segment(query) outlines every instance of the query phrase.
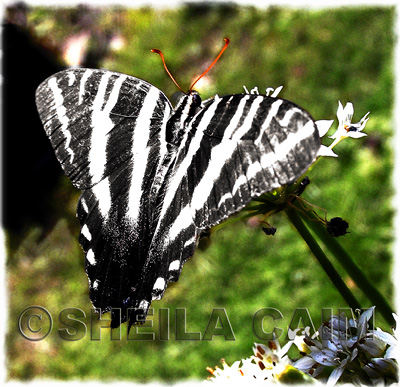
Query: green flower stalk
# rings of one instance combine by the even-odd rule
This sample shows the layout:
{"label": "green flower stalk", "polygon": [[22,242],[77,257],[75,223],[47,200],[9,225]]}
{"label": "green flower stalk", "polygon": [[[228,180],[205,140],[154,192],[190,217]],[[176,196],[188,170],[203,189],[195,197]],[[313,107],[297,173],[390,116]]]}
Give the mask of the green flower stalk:
{"label": "green flower stalk", "polygon": [[[302,237],[332,282],[351,308],[357,309],[361,306],[329,260],[308,228],[310,228],[319,239],[328,249],[335,258],[343,267],[355,283],[370,300],[373,305],[377,305],[378,310],[389,324],[393,325],[392,309],[381,293],[377,290],[334,237],[338,237],[347,233],[348,223],[340,218],[334,218],[329,221],[318,216],[312,205],[299,198],[306,186],[308,181],[306,177],[294,185],[281,187],[273,192],[263,195],[247,208],[249,212],[248,216],[258,213],[264,214],[265,218],[273,214],[284,210],[291,222]],[[353,103],[348,102],[344,108],[339,100],[337,116],[339,122],[337,131],[329,138],[335,139],[329,147],[322,145],[319,154],[323,156],[329,156],[338,157],[331,149],[346,137],[359,138],[367,135],[361,132],[365,127],[368,120],[369,111],[358,123],[351,123],[354,111]],[[325,135],[331,126],[333,121],[327,120],[316,121],[321,138]],[[273,235],[275,230],[269,225],[268,229],[262,228],[267,235]]]}
{"label": "green flower stalk", "polygon": [[306,243],[332,282],[345,300],[352,309],[359,309],[360,305],[341,277],[318,244],[312,235],[308,230],[300,218],[296,210],[292,208],[288,208],[286,211],[287,216]]}
{"label": "green flower stalk", "polygon": [[317,219],[315,215],[311,212],[307,217],[301,214],[299,215],[313,231],[341,265],[354,282],[363,292],[373,305],[377,305],[377,310],[385,319],[390,326],[394,325],[393,310],[390,306],[387,301],[377,289],[372,284],[346,251],[338,242],[336,239],[331,237],[324,226],[320,223],[316,221]]}

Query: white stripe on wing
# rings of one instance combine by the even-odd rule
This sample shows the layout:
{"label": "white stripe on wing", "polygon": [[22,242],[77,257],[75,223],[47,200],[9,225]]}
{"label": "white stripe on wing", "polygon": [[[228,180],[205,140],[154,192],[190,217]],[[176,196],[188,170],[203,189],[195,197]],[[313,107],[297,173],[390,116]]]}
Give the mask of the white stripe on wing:
{"label": "white stripe on wing", "polygon": [[[159,160],[149,160],[150,147],[147,146],[150,138],[150,134],[151,120],[155,117],[155,113],[160,97],[160,93],[155,87],[151,87],[145,97],[135,124],[133,136],[133,168],[131,176],[130,186],[128,196],[127,215],[134,223],[138,222],[140,213],[140,204],[143,194],[149,195],[149,192],[144,192],[142,187],[146,179],[146,171],[149,162],[159,162]],[[166,121],[164,118],[163,123],[164,127],[160,128],[163,134],[165,131]],[[164,112],[165,116],[170,113],[166,109]]]}
{"label": "white stripe on wing", "polygon": [[66,109],[64,105],[64,99],[62,95],[62,90],[58,87],[57,82],[57,77],[53,77],[48,81],[48,85],[52,92],[53,93],[54,101],[57,117],[61,124],[60,130],[66,139],[65,144],[65,148],[68,153],[70,158],[69,161],[71,163],[73,162],[74,154],[73,150],[70,148],[71,134],[68,127],[69,125],[69,120],[66,114]]}

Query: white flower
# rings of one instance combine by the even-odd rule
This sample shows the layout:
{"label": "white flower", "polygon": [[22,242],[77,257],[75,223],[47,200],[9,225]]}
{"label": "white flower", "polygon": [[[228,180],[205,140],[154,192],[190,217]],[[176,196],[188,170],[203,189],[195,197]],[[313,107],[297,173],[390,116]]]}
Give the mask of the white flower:
{"label": "white flower", "polygon": [[351,123],[352,118],[354,113],[354,108],[352,103],[348,102],[344,108],[339,100],[339,104],[337,112],[337,116],[339,123],[337,131],[329,138],[336,140],[331,144],[330,148],[332,148],[339,142],[343,139],[349,137],[354,138],[358,138],[368,135],[362,132],[369,118],[369,111],[358,123]]}
{"label": "white flower", "polygon": [[221,359],[222,369],[217,366],[213,369],[209,367],[206,369],[213,375],[206,381],[209,382],[218,383],[223,385],[229,381],[232,382],[244,381],[246,379],[250,377],[254,380],[255,376],[254,378],[252,375],[254,371],[261,371],[255,364],[251,364],[251,358],[240,360],[235,362],[230,366],[226,363],[224,359]]}
{"label": "white flower", "polygon": [[[282,90],[283,86],[280,86],[274,89],[273,87],[268,87],[266,90],[266,94],[264,95],[269,96],[275,98],[276,98],[281,90]],[[250,90],[250,93],[248,90],[246,86],[244,84],[243,87],[246,95],[247,94],[254,94],[258,95],[260,94],[257,86]]]}
{"label": "white flower", "polygon": [[270,92],[271,94],[272,92],[271,97],[276,98],[281,90],[282,90],[283,86],[280,86],[275,89],[271,87],[268,87],[266,90],[266,96],[269,96]]}
{"label": "white flower", "polygon": [[261,369],[267,369],[271,370],[275,368],[277,370],[274,372],[282,372],[287,364],[291,364],[290,359],[286,355],[290,347],[294,343],[290,340],[282,349],[279,342],[276,338],[275,340],[268,341],[268,346],[261,344],[255,343],[253,349],[254,354],[253,358],[255,362],[257,362]]}
{"label": "white flower", "polygon": [[213,375],[206,381],[223,385],[230,384],[247,385],[245,384],[257,385],[261,385],[281,383],[310,382],[316,382],[314,379],[295,368],[291,364],[291,360],[286,356],[288,351],[293,342],[289,341],[282,349],[278,340],[270,340],[267,345],[261,344],[254,344],[253,352],[255,356],[235,362],[229,367],[224,360],[220,360],[223,368],[216,367],[213,369],[208,367],[207,370]]}
{"label": "white flower", "polygon": [[[328,138],[334,139],[333,143],[329,147],[321,145],[317,156],[325,156],[338,157],[332,150],[334,146],[346,137],[359,138],[367,135],[362,132],[369,118],[368,119],[369,112],[357,123],[351,123],[354,112],[354,108],[352,103],[348,102],[344,108],[339,100],[339,106],[337,111],[337,115],[339,123],[336,132]],[[315,122],[316,124],[321,138],[327,133],[333,122],[333,120],[320,120]]]}

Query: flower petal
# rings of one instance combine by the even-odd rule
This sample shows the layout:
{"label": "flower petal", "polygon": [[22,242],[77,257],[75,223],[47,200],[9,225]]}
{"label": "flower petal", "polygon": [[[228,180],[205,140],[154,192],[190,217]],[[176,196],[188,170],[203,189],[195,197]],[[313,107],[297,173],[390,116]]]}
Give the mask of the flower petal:
{"label": "flower petal", "polygon": [[378,337],[380,339],[391,346],[397,344],[397,341],[395,337],[389,333],[383,331],[378,328],[377,330],[372,331],[374,336]]}
{"label": "flower petal", "polygon": [[273,92],[271,96],[271,97],[276,98],[281,90],[282,90],[283,86],[280,86],[276,88]]}
{"label": "flower petal", "polygon": [[311,375],[315,378],[322,373],[325,367],[326,366],[320,365],[315,368],[313,374]]}
{"label": "flower petal", "polygon": [[354,108],[352,103],[350,102],[348,102],[345,107],[344,109],[343,116],[344,114],[343,120],[344,118],[344,123],[351,123],[351,120],[353,116],[354,112]]}
{"label": "flower petal", "polygon": [[357,335],[359,338],[364,335],[366,334],[368,327],[368,322],[371,318],[373,316],[375,307],[371,307],[362,313],[359,318],[357,331]]}
{"label": "flower petal", "polygon": [[343,373],[344,371],[344,367],[338,367],[334,369],[330,375],[327,382],[327,386],[334,386],[337,382]]}
{"label": "flower petal", "polygon": [[325,342],[324,340],[324,346],[328,349],[332,351],[338,351],[338,347],[337,346],[334,342],[330,340],[326,340]]}
{"label": "flower petal", "polygon": [[317,126],[319,132],[319,136],[322,137],[327,133],[331,126],[334,121],[335,120],[317,120],[319,121],[315,121],[315,123]]}
{"label": "flower petal", "polygon": [[306,356],[299,359],[291,365],[298,369],[303,371],[307,371],[315,364],[315,360],[312,358],[308,356]]}
{"label": "flower petal", "polygon": [[343,126],[344,122],[343,124],[344,114],[344,110],[342,105],[340,101],[339,102],[337,113],[337,117],[339,122],[339,127]]}
{"label": "flower petal", "polygon": [[360,121],[360,123],[363,123],[365,120],[365,122],[370,118],[368,117],[367,119],[367,115],[368,116],[370,112],[367,112]]}
{"label": "flower petal", "polygon": [[317,154],[317,156],[335,157],[337,157],[339,156],[335,153],[334,153],[332,149],[326,146],[322,145],[321,146]]}
{"label": "flower petal", "polygon": [[355,131],[352,131],[348,132],[348,137],[355,138],[360,138],[366,136],[367,136],[367,134],[362,132]]}
{"label": "flower petal", "polygon": [[358,353],[358,348],[354,348],[351,354],[350,362],[351,362],[357,357]]}
{"label": "flower petal", "polygon": [[330,366],[337,366],[339,363],[337,359],[337,353],[333,351],[326,349],[324,349],[320,351],[311,352],[310,355],[314,360],[323,365]]}
{"label": "flower petal", "polygon": [[359,348],[368,353],[373,357],[379,357],[383,356],[384,353],[386,348],[386,343],[378,338],[377,337],[373,339],[367,338],[361,345],[359,342]]}
{"label": "flower petal", "polygon": [[393,379],[397,379],[398,367],[396,362],[390,359],[372,358],[368,364],[363,367],[363,369],[369,377],[373,378],[377,378],[383,376],[389,377]]}
{"label": "flower petal", "polygon": [[387,359],[399,359],[400,355],[400,348],[397,346],[390,346],[386,351],[384,358]]}
{"label": "flower petal", "polygon": [[361,131],[365,128],[366,124],[369,119],[368,117],[365,121],[361,122],[360,128],[357,130]]}
{"label": "flower petal", "polygon": [[285,356],[291,347],[294,343],[294,341],[288,341],[280,350],[278,353],[279,358],[281,358]]}

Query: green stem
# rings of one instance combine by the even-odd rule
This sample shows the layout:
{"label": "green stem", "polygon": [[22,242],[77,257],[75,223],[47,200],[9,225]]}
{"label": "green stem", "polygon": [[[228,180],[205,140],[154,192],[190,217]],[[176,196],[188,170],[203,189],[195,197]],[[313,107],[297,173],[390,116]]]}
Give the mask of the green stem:
{"label": "green stem", "polygon": [[303,222],[296,211],[292,208],[288,207],[285,211],[289,219],[307,244],[314,255],[328,276],[340,293],[344,299],[352,309],[360,309],[360,305],[353,295],[329,260]]}
{"label": "green stem", "polygon": [[334,237],[330,236],[325,227],[321,223],[311,220],[313,219],[318,220],[314,214],[310,212],[308,216],[312,219],[308,219],[305,215],[300,215],[302,218],[325,245],[350,276],[356,285],[362,290],[365,295],[382,315],[387,323],[393,326],[395,322],[392,314],[393,310],[382,295],[372,284],[346,251],[338,242]]}

